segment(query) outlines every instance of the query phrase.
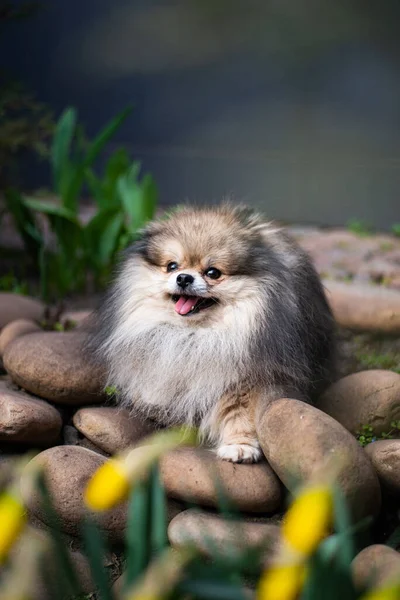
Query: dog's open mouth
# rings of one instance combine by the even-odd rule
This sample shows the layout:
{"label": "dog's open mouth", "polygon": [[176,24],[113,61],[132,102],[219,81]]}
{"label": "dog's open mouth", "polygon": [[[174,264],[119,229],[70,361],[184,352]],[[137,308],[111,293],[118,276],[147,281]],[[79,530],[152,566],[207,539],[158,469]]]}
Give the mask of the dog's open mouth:
{"label": "dog's open mouth", "polygon": [[176,294],[171,296],[171,298],[175,305],[175,310],[179,315],[183,316],[187,316],[195,314],[216,304],[218,300],[211,298],[207,298],[196,296],[192,296],[178,295]]}

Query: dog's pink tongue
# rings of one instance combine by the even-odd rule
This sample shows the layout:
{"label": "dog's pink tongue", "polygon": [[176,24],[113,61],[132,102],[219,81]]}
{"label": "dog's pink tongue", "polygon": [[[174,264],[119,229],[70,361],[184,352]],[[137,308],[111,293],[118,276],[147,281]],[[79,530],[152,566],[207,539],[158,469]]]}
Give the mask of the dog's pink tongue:
{"label": "dog's pink tongue", "polygon": [[181,296],[175,305],[175,310],[178,314],[183,315],[185,315],[189,313],[191,309],[195,306],[199,298],[187,296]]}

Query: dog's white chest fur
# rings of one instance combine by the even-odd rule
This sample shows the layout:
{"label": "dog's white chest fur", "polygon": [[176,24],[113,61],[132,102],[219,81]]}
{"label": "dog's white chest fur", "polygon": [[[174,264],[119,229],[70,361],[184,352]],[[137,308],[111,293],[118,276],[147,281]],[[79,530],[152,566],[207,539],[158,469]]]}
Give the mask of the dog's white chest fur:
{"label": "dog's white chest fur", "polygon": [[158,418],[166,424],[182,423],[193,424],[206,415],[226,390],[238,385],[242,374],[240,366],[243,358],[243,349],[232,343],[232,336],[209,329],[176,328],[166,324],[150,328],[142,327],[136,328],[136,336],[131,331],[129,349],[126,346],[126,338],[123,349],[114,344],[109,349],[110,364],[109,383],[124,391],[122,402],[132,408]]}
{"label": "dog's white chest fur", "polygon": [[223,311],[223,322],[217,327],[207,327],[177,326],[174,322],[177,317],[173,316],[172,322],[167,319],[161,320],[155,307],[137,307],[129,313],[120,309],[115,325],[103,348],[106,354],[109,368],[108,383],[122,391],[122,404],[165,424],[195,424],[209,416],[212,409],[225,392],[240,387],[241,382],[248,372],[250,335],[252,331],[248,321],[250,314],[247,306],[243,313],[239,304],[234,310],[230,307]]}

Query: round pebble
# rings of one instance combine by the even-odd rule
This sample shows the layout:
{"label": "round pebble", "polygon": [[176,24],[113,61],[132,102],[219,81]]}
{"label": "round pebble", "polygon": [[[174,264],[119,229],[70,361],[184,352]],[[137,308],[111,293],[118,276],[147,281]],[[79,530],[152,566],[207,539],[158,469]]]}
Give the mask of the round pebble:
{"label": "round pebble", "polygon": [[349,283],[345,283],[329,280],[323,280],[327,297],[337,322],[343,327],[355,330],[366,331],[374,331],[395,334],[400,333],[400,292],[382,287]]}
{"label": "round pebble", "polygon": [[89,407],[80,409],[76,412],[73,418],[73,422],[76,428],[87,438],[97,446],[109,454],[113,454],[122,451],[134,444],[153,430],[154,430],[154,425],[136,417],[132,417],[127,410],[121,408],[103,407]]}
{"label": "round pebble", "polygon": [[276,551],[280,537],[280,529],[278,525],[267,523],[258,523],[226,519],[219,515],[193,509],[189,509],[182,512],[171,521],[168,528],[168,537],[172,546],[179,548],[187,544],[195,546],[201,552],[209,557],[215,555],[215,550],[222,553],[238,552],[245,549],[263,548],[263,563],[269,555],[271,558]]}
{"label": "round pebble", "polygon": [[34,321],[26,319],[18,319],[9,323],[1,330],[0,335],[0,357],[2,357],[7,346],[9,344],[16,339],[25,335],[36,332],[40,332],[40,327]]}
{"label": "round pebble", "polygon": [[[78,535],[81,531],[82,520],[87,512],[83,499],[83,493],[90,478],[106,459],[100,455],[87,449],[75,446],[58,446],[41,452],[25,467],[28,471],[34,464],[39,464],[44,467],[46,482],[56,511],[59,517],[62,530],[73,535]],[[126,525],[126,502],[109,511],[93,514],[95,520],[102,530],[106,532],[112,540],[119,541],[123,538]],[[34,491],[23,480],[22,489],[23,496],[30,513],[42,522],[49,525],[47,513],[43,509],[39,491]]]}
{"label": "round pebble", "polygon": [[25,319],[39,321],[43,318],[45,307],[43,303],[33,298],[17,294],[4,292],[0,292],[0,329],[1,329],[11,322],[18,319]]}
{"label": "round pebble", "polygon": [[101,370],[95,367],[86,360],[82,347],[86,337],[85,332],[46,332],[34,333],[15,340],[6,348],[3,358],[3,365],[15,383],[32,393],[51,401],[58,403],[77,405],[98,403],[102,399],[101,394],[104,384],[104,376]]}
{"label": "round pebble", "polygon": [[255,464],[236,464],[218,459],[214,452],[199,448],[183,448],[169,452],[163,456],[160,462],[160,470],[166,491],[169,496],[176,499],[193,502],[200,505],[216,507],[218,503],[218,496],[215,481],[218,477],[223,488],[236,507],[245,512],[268,513],[274,512],[280,506],[282,495],[280,482],[270,467],[265,461]]}
{"label": "round pebble", "polygon": [[383,488],[400,498],[400,439],[394,439],[392,440],[379,440],[366,446],[365,450],[373,465]]}
{"label": "round pebble", "polygon": [[379,482],[370,462],[364,451],[355,439],[343,426],[328,415],[314,407],[300,401],[286,398],[275,401],[266,408],[261,406],[256,420],[257,432],[260,443],[268,462],[288,489],[293,492],[296,480],[300,483],[309,481],[313,475],[323,469],[327,460],[337,455],[346,459],[346,467],[342,469],[337,482],[344,493],[355,520],[370,515],[377,516],[381,503],[381,498]]}
{"label": "round pebble", "polygon": [[385,370],[370,370],[351,374],[341,379],[329,387],[317,402],[317,407],[331,416],[338,421],[347,429],[353,433],[357,433],[363,425],[372,425],[374,434],[385,432],[391,431],[390,422],[400,419],[400,375],[394,372]]}
{"label": "round pebble", "polygon": [[378,544],[375,544],[363,549],[354,559],[351,565],[354,583],[360,589],[366,586],[374,588],[389,584],[393,580],[400,580],[400,554],[393,549],[387,546]]}
{"label": "round pebble", "polygon": [[7,442],[16,442],[30,444],[37,446],[47,446],[56,443],[60,435],[62,424],[62,419],[57,409],[41,399],[35,398],[25,393],[13,390],[7,382],[1,380],[0,385],[0,440]]}

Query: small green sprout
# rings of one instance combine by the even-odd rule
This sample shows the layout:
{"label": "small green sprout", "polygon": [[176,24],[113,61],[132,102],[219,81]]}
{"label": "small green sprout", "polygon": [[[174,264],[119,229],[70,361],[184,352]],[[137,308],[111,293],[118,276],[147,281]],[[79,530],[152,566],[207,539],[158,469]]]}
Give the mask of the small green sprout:
{"label": "small green sprout", "polygon": [[27,282],[18,280],[11,272],[0,277],[0,291],[5,292],[9,292],[24,295],[28,295],[28,286]]}
{"label": "small green sprout", "polygon": [[397,223],[392,226],[392,231],[394,235],[400,237],[400,223]]}
{"label": "small green sprout", "polygon": [[104,391],[109,398],[118,397],[119,395],[119,391],[117,387],[115,386],[107,386]]}
{"label": "small green sprout", "polygon": [[371,353],[360,352],[356,352],[356,357],[360,364],[361,368],[366,369],[384,369],[391,370],[395,372],[400,372],[400,358],[398,354],[389,352],[380,354],[371,352]]}
{"label": "small green sprout", "polygon": [[390,423],[391,430],[387,432],[382,432],[379,436],[378,434],[374,434],[374,430],[372,426],[368,424],[361,426],[359,431],[356,434],[356,438],[360,445],[364,447],[371,443],[375,441],[382,440],[394,439],[400,437],[400,420],[395,420]]}
{"label": "small green sprout", "polygon": [[365,237],[369,236],[372,232],[371,226],[367,223],[361,220],[354,219],[350,219],[347,223],[347,229],[360,237]]}

